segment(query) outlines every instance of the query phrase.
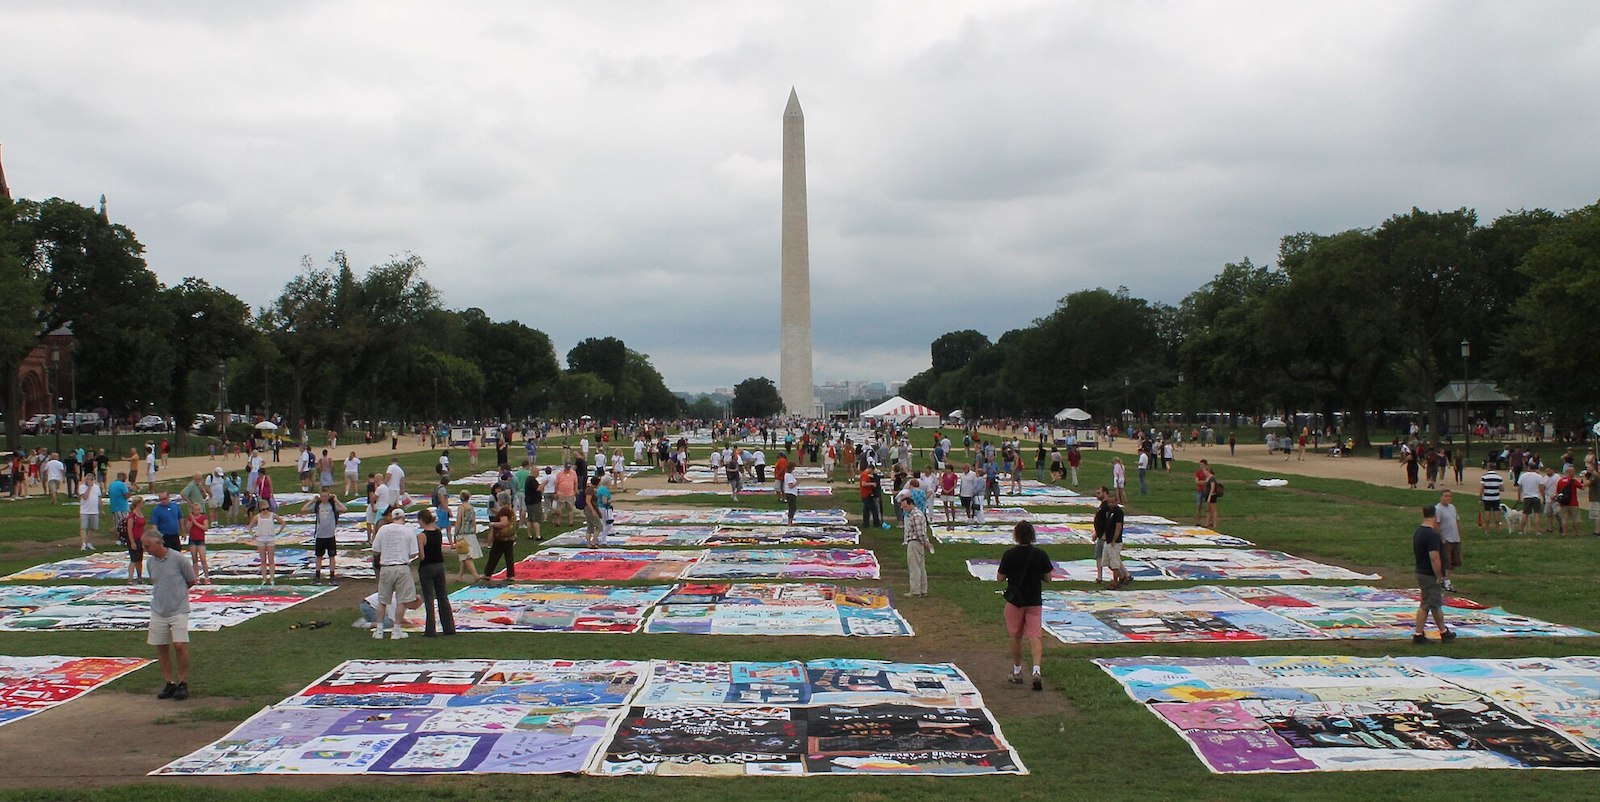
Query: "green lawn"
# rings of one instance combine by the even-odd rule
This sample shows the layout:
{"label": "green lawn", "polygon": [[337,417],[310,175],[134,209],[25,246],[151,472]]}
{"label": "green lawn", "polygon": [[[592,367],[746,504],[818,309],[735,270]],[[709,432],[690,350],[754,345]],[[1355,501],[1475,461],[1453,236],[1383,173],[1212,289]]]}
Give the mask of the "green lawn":
{"label": "green lawn", "polygon": [[[1014,798],[1187,799],[1259,800],[1436,797],[1455,799],[1574,799],[1594,796],[1596,777],[1584,772],[1526,771],[1328,773],[1299,775],[1216,776],[1206,771],[1181,738],[1125,695],[1120,686],[1088,661],[1099,656],[1283,654],[1410,655],[1416,648],[1406,641],[1294,642],[1230,645],[1065,646],[1047,638],[1046,673],[1051,687],[1040,697],[1008,696],[1009,686],[984,686],[992,709],[1033,774],[1026,777],[967,778],[735,779],[459,777],[355,780],[330,787],[281,778],[196,783],[163,781],[96,790],[26,790],[0,794],[3,800],[414,800],[611,799],[651,799],[670,792],[711,798],[786,799],[833,793],[850,800]],[[1007,663],[997,590],[966,575],[966,558],[999,555],[995,547],[942,545],[929,562],[934,599],[897,602],[920,634],[912,639],[763,638],[503,634],[381,644],[346,626],[355,611],[297,609],[196,638],[195,692],[210,702],[225,697],[219,710],[159,708],[176,727],[188,720],[239,721],[261,706],[290,695],[343,659],[362,657],[608,657],[719,660],[849,656],[955,660],[974,674],[992,673]],[[1377,488],[1356,482],[1291,477],[1288,488],[1258,489],[1253,471],[1222,468],[1228,488],[1221,529],[1262,546],[1383,573],[1383,584],[1406,585],[1410,574],[1410,535],[1429,492]],[[1600,626],[1600,600],[1592,590],[1600,538],[1481,536],[1467,519],[1465,566],[1455,577],[1461,595],[1548,620],[1593,628]],[[142,633],[6,633],[4,652],[146,656]],[[35,501],[0,505],[0,549],[74,537],[74,508]],[[1600,654],[1600,639],[1478,639],[1425,650],[1459,656]],[[1149,495],[1131,497],[1133,510],[1185,520],[1192,516],[1191,464],[1181,461],[1170,476],[1152,474]],[[897,530],[876,530],[863,537],[884,565],[886,584],[904,591],[904,558]],[[1088,451],[1080,491],[1109,480],[1110,454]],[[157,683],[153,667],[118,681],[103,692],[148,695]],[[434,452],[404,456],[400,462],[413,479],[431,481]],[[842,484],[832,498],[804,498],[804,506],[857,509],[852,491]],[[0,551],[0,570],[6,573],[44,560]],[[288,629],[289,623],[314,617],[333,618],[336,626],[313,631]],[[1047,548],[1057,560],[1091,557],[1090,546]],[[273,468],[278,489],[293,489],[292,468]],[[673,498],[663,505],[726,504],[727,500]],[[776,500],[750,497],[741,505],[775,508]],[[541,449],[541,463],[559,459],[559,447]],[[64,735],[63,748],[83,748],[77,733]],[[28,723],[0,729],[0,744]],[[49,555],[58,558],[77,553],[69,547]],[[468,472],[461,452],[457,472]]]}

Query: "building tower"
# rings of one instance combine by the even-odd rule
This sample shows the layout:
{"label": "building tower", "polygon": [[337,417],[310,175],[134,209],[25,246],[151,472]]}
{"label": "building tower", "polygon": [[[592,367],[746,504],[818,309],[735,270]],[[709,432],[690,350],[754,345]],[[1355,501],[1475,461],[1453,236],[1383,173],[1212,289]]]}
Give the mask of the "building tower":
{"label": "building tower", "polygon": [[3,163],[0,163],[0,197],[10,200],[11,196],[9,188],[6,182],[3,167]]}
{"label": "building tower", "polygon": [[788,414],[809,416],[814,414],[808,230],[804,120],[796,92],[792,88],[783,116],[782,149],[781,295],[780,299],[781,347],[779,393]]}

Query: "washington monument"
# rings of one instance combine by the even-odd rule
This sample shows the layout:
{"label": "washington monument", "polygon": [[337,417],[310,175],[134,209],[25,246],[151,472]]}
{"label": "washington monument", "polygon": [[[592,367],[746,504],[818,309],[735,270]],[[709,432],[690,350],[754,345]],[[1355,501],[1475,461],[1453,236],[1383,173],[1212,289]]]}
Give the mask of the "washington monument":
{"label": "washington monument", "polygon": [[792,415],[814,415],[806,170],[803,114],[796,92],[792,89],[783,115],[782,176],[781,279],[781,356],[779,390],[786,412]]}

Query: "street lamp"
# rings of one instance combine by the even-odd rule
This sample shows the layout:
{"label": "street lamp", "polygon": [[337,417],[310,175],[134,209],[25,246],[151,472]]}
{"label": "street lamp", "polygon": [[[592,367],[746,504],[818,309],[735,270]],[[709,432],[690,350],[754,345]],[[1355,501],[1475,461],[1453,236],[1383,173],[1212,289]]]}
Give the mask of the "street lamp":
{"label": "street lamp", "polygon": [[52,344],[51,349],[50,384],[50,396],[53,400],[52,418],[53,420],[55,451],[58,455],[61,449],[60,440],[61,421],[60,416],[60,398],[56,395],[58,388],[60,353],[59,345]]}
{"label": "street lamp", "polygon": [[1124,410],[1132,409],[1129,404],[1130,394],[1130,379],[1126,375],[1124,378]]}
{"label": "street lamp", "polygon": [[1470,458],[1470,437],[1471,433],[1470,414],[1470,377],[1469,360],[1471,348],[1468,340],[1464,338],[1459,345],[1463,362],[1463,426],[1465,433],[1465,445],[1464,458]]}
{"label": "street lamp", "polygon": [[1179,426],[1181,427],[1185,422],[1183,385],[1184,379],[1183,373],[1180,370],[1177,375],[1179,402]]}
{"label": "street lamp", "polygon": [[1086,396],[1088,388],[1086,383],[1084,383],[1081,388],[1081,401],[1082,407],[1086,412],[1087,404]]}

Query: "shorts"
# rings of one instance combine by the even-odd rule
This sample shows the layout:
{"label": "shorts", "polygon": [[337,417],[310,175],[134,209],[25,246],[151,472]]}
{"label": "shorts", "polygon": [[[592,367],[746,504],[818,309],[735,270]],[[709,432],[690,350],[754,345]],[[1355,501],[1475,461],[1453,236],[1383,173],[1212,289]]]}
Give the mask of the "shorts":
{"label": "shorts", "polygon": [[47,492],[58,492],[63,484],[61,480],[49,480],[47,483]]}
{"label": "shorts", "polygon": [[1122,543],[1118,542],[1116,543],[1105,543],[1104,556],[1105,566],[1115,571],[1126,571],[1121,557]]}
{"label": "shorts", "polygon": [[1542,512],[1542,500],[1537,498],[1524,498],[1522,501],[1522,512],[1525,514],[1538,514]]}
{"label": "shorts", "polygon": [[546,515],[542,500],[536,500],[527,510],[527,516],[530,521],[534,523],[544,523]]}
{"label": "shorts", "polygon": [[1095,560],[1097,568],[1103,568],[1105,564],[1104,560],[1105,542],[1098,539],[1094,541],[1095,555]]}
{"label": "shorts", "polygon": [[1122,477],[1114,478],[1113,483],[1113,487],[1117,489],[1123,489],[1126,485],[1126,477]]}
{"label": "shorts", "polygon": [[1019,607],[1008,602],[1004,609],[1004,615],[1007,631],[1014,638],[1036,639],[1041,637],[1042,631],[1042,606]]}
{"label": "shorts", "polygon": [[1487,512],[1499,512],[1502,505],[1499,499],[1493,500],[1484,500],[1482,503],[1483,510]]}
{"label": "shorts", "polygon": [[135,540],[130,543],[128,550],[131,563],[142,565],[144,558],[144,551],[142,547],[142,541]]}
{"label": "shorts", "polygon": [[1600,501],[1591,501],[1589,504],[1589,514],[1591,519],[1600,519]]}
{"label": "shorts", "polygon": [[1416,574],[1420,595],[1421,604],[1424,609],[1438,611],[1442,610],[1442,587],[1436,577],[1423,574]]}
{"label": "shorts", "polygon": [[556,507],[559,509],[565,509],[570,511],[575,509],[575,496],[564,496],[558,495],[556,499]]}
{"label": "shorts", "polygon": [[80,528],[89,531],[99,531],[99,513],[80,513]]}
{"label": "shorts", "polygon": [[162,534],[161,539],[164,546],[168,549],[176,551],[182,551],[183,547],[180,534]]}
{"label": "shorts", "polygon": [[189,538],[189,547],[204,547],[206,543],[205,535],[191,535]]}
{"label": "shorts", "polygon": [[1462,543],[1459,541],[1442,541],[1442,546],[1441,561],[1444,566],[1451,569],[1458,568],[1462,565]]}
{"label": "shorts", "polygon": [[526,515],[527,511],[527,506],[525,496],[519,494],[515,496],[513,506],[514,512],[520,515]]}
{"label": "shorts", "polygon": [[188,628],[190,616],[186,613],[170,616],[151,615],[149,625],[147,643],[153,646],[159,646],[177,643],[187,644],[190,640]]}
{"label": "shorts", "polygon": [[395,566],[383,566],[379,569],[377,594],[380,600],[387,600],[393,595],[401,605],[410,603],[417,598],[417,593],[414,580],[409,565],[397,565]]}
{"label": "shorts", "polygon": [[314,556],[319,557],[326,556],[331,557],[335,557],[337,553],[337,543],[336,538],[329,537],[327,538],[316,538],[314,542]]}

